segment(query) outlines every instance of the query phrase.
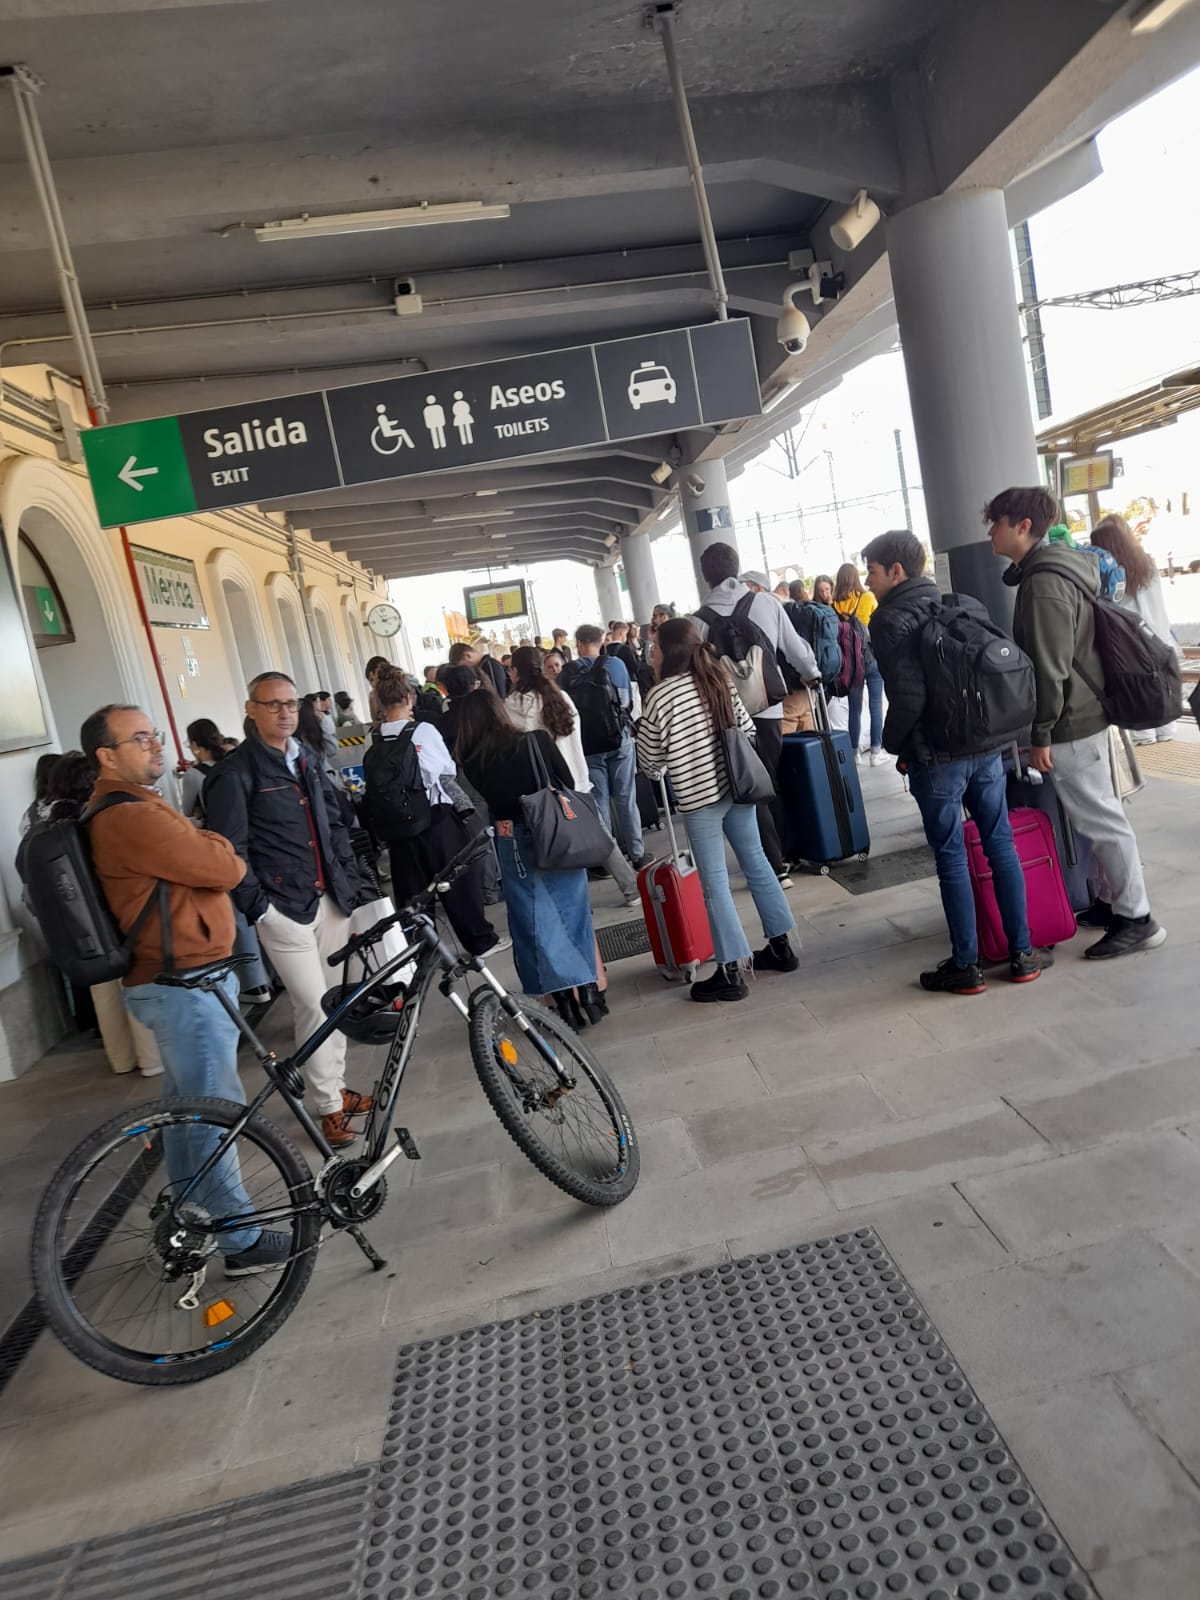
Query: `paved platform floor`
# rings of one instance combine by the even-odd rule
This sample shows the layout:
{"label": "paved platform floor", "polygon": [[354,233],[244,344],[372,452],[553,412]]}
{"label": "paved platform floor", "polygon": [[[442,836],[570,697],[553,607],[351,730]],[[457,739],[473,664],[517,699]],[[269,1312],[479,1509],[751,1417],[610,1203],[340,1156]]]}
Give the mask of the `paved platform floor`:
{"label": "paved platform floor", "polygon": [[[372,1276],[349,1240],[333,1240],[299,1309],[275,1339],[240,1369],[193,1389],[158,1392],[124,1387],[82,1367],[44,1335],[0,1398],[0,1558],[153,1521],[379,1458],[381,1410],[401,1343],[866,1224],[877,1228],[1105,1600],[1162,1600],[1200,1589],[1200,1038],[1194,990],[1200,950],[1200,871],[1196,785],[1157,777],[1133,803],[1155,909],[1171,935],[1161,951],[1098,968],[1083,961],[1081,937],[1041,982],[1019,989],[998,981],[977,1000],[924,995],[914,974],[946,953],[934,879],[851,896],[832,879],[798,878],[791,895],[806,949],[799,974],[759,979],[747,1004],[701,1011],[638,958],[612,967],[612,1012],[593,1042],[624,1090],[643,1141],[643,1180],[631,1200],[610,1214],[583,1211],[529,1169],[493,1118],[471,1073],[460,1022],[447,1007],[432,1009],[402,1107],[424,1159],[398,1167],[389,1205],[370,1230],[390,1268]],[[108,1076],[99,1054],[60,1051],[0,1093],[0,1326],[23,1299],[22,1262],[29,1216],[52,1159],[111,1110],[140,1100],[148,1086]],[[916,813],[890,768],[864,772],[876,851],[912,845]],[[370,1083],[369,1056],[356,1051],[352,1082]]]}

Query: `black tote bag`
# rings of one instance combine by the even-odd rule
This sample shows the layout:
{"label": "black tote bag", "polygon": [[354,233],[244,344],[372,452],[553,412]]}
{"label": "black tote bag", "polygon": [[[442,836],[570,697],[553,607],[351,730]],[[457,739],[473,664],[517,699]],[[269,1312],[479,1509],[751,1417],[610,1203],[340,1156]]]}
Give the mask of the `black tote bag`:
{"label": "black tote bag", "polygon": [[732,798],[735,804],[756,804],[774,799],[775,791],[769,772],[742,729],[734,725],[719,731],[719,737],[730,783]]}
{"label": "black tote bag", "polygon": [[540,871],[578,870],[602,866],[612,852],[613,840],[602,820],[592,796],[579,793],[555,782],[548,770],[536,739],[527,735],[527,747],[541,787],[521,800],[523,818],[532,838],[534,863]]}

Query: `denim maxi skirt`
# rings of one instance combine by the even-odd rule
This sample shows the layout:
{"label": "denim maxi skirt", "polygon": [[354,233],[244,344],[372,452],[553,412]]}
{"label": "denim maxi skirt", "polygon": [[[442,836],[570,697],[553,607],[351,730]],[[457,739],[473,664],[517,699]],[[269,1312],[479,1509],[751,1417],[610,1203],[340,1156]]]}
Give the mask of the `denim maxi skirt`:
{"label": "denim maxi skirt", "polygon": [[502,824],[497,825],[495,843],[499,856],[516,968],[523,992],[534,997],[596,981],[594,936],[585,870],[542,872],[534,866],[531,836],[523,823],[514,822],[511,835],[501,834]]}

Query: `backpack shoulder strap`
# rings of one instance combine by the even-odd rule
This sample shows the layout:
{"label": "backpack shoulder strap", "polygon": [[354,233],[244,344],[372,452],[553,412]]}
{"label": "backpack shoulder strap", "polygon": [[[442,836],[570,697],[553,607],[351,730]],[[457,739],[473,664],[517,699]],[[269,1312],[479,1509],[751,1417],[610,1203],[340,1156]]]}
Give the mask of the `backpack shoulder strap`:
{"label": "backpack shoulder strap", "polygon": [[[123,940],[127,947],[132,948],[139,934],[157,906],[162,931],[164,966],[166,971],[174,971],[174,952],[168,882],[159,878],[129,928],[123,931]],[[126,803],[140,803],[140,797],[122,792],[117,792],[104,796],[86,811],[80,820],[83,824],[89,822],[102,811]]]}
{"label": "backpack shoulder strap", "polygon": [[722,620],[722,616],[711,607],[706,605],[698,608],[694,614],[702,620],[710,628]]}
{"label": "backpack shoulder strap", "polygon": [[85,823],[89,822],[101,812],[115,806],[127,803],[140,803],[140,797],[122,792],[115,792],[104,796],[88,807],[79,820]]}
{"label": "backpack shoulder strap", "polygon": [[733,616],[739,619],[748,618],[751,607],[756,596],[753,590],[739,599],[734,609]]}

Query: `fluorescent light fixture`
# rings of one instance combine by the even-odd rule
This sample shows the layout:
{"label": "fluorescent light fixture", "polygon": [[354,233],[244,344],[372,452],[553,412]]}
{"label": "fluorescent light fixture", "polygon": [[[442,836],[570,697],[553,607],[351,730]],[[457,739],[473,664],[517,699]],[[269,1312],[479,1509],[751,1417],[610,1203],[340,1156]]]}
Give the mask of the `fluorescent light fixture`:
{"label": "fluorescent light fixture", "polygon": [[1150,0],[1149,5],[1144,5],[1140,11],[1136,13],[1130,25],[1134,33],[1155,33],[1175,16],[1179,14],[1187,4],[1189,0]]}
{"label": "fluorescent light fixture", "polygon": [[497,495],[500,492],[498,488],[491,488],[487,489],[479,489],[474,491],[475,497],[489,497]]}
{"label": "fluorescent light fixture", "polygon": [[471,201],[440,204],[429,204],[385,210],[314,216],[303,214],[299,217],[264,223],[252,229],[257,240],[263,242],[285,239],[316,238],[475,221],[507,219],[511,208],[506,204],[488,204]]}
{"label": "fluorescent light fixture", "polygon": [[[469,513],[449,514],[432,517],[434,524],[460,522],[471,522],[478,523],[485,514],[478,510]],[[501,517],[510,517],[514,514],[511,509],[497,508],[485,515],[488,521]]]}

